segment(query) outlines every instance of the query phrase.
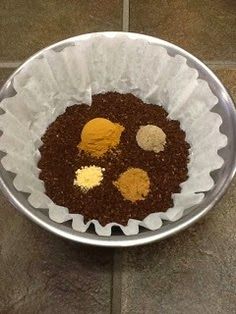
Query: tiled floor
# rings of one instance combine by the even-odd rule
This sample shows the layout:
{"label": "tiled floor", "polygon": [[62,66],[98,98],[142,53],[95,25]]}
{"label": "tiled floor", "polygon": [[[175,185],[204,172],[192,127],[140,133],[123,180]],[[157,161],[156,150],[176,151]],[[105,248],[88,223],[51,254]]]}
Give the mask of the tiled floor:
{"label": "tiled floor", "polygon": [[[58,238],[41,229],[21,215],[1,196],[0,233],[0,313],[136,313],[159,313],[163,314],[176,313],[186,314],[211,313],[235,313],[236,303],[236,235],[235,231],[236,219],[236,184],[235,179],[226,195],[204,219],[189,229],[172,238],[149,246],[120,250],[109,250],[75,245]],[[0,2],[0,85],[10,75],[16,64],[50,43],[76,34],[93,31],[129,29],[131,31],[146,33],[174,42],[206,61],[223,82],[236,101],[236,0],[199,0],[146,1],[130,0],[100,0],[88,1],[80,0],[56,1],[10,0]],[[128,3],[131,9],[128,13]]]}
{"label": "tiled floor", "polygon": [[111,292],[112,272],[113,250],[95,248],[91,247],[79,246],[56,237],[35,225],[22,216],[2,197],[0,197],[1,210],[0,221],[0,296],[0,313],[87,313],[87,309],[92,313],[110,313],[111,303]]}
{"label": "tiled floor", "polygon": [[236,58],[236,52],[235,47],[236,43],[236,23],[235,19],[236,5],[236,1],[232,0],[224,1],[226,0],[200,0],[196,1],[178,0],[163,1],[149,0],[144,1],[134,0],[130,0],[130,31],[140,32],[156,36],[179,45],[200,58],[207,60],[231,60]]}
{"label": "tiled floor", "polygon": [[1,35],[1,60],[23,60],[38,50],[54,42],[83,33],[108,30],[121,30],[122,26],[122,2],[118,0],[70,0],[66,1],[60,0],[51,0],[47,1],[41,0],[9,0],[0,2],[0,29],[4,30]]}

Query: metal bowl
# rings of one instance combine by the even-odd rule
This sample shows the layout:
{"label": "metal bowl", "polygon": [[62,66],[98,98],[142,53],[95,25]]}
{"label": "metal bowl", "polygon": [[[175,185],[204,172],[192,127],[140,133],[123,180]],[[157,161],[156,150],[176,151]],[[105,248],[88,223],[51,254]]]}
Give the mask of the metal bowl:
{"label": "metal bowl", "polygon": [[[165,48],[171,56],[178,54],[185,57],[189,66],[198,70],[200,77],[207,81],[212,91],[217,97],[220,100],[213,110],[222,116],[223,123],[220,130],[228,137],[228,145],[219,152],[225,162],[222,168],[212,173],[215,184],[211,191],[205,192],[205,197],[199,205],[185,210],[184,216],[176,222],[168,223],[164,223],[162,227],[156,231],[149,231],[145,229],[140,230],[140,234],[133,236],[125,236],[118,232],[110,237],[103,237],[96,235],[93,231],[82,233],[73,230],[68,223],[62,224],[58,224],[49,219],[47,213],[34,208],[27,202],[27,195],[16,190],[13,184],[14,175],[6,171],[0,163],[0,184],[2,192],[17,209],[39,225],[55,234],[70,240],[81,243],[99,246],[114,247],[120,247],[140,245],[163,239],[168,237],[190,226],[206,214],[224,194],[234,175],[236,168],[236,113],[233,102],[230,96],[223,85],[215,75],[205,64],[189,53],[175,45],[160,39],[144,35],[132,33],[125,33],[132,38],[141,38],[147,41]],[[65,47],[78,43],[89,34],[85,34],[67,39],[54,44],[42,50],[35,54],[22,64],[10,77],[0,91],[0,101],[4,98],[14,95],[13,80],[16,74],[32,60],[39,57],[47,50],[61,50]],[[106,32],[109,36],[113,36],[118,32]],[[2,152],[0,158],[4,155]]]}

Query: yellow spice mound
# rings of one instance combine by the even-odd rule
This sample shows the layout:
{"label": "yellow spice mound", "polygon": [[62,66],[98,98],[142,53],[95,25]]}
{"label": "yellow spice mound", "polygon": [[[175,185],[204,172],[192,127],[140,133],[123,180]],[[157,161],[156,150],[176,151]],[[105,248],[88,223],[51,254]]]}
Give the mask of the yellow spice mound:
{"label": "yellow spice mound", "polygon": [[144,200],[147,195],[148,195],[150,187],[150,181],[147,173],[143,170],[139,168],[129,168],[129,169],[120,175],[117,181],[113,182],[113,183],[118,189],[121,193],[124,198],[132,202],[135,202],[140,200]]}
{"label": "yellow spice mound", "polygon": [[103,171],[105,171],[105,169],[94,165],[90,166],[86,166],[79,169],[75,172],[76,177],[74,181],[74,185],[78,186],[84,192],[86,192],[91,189],[95,187],[100,185],[102,180],[103,180]]}
{"label": "yellow spice mound", "polygon": [[113,148],[119,144],[120,140],[120,136],[124,129],[125,128],[117,123],[112,122],[107,119],[101,118],[95,118],[86,123],[81,133],[81,141],[79,145],[78,144],[79,148],[90,154],[95,157],[100,157],[106,153],[109,149]]}

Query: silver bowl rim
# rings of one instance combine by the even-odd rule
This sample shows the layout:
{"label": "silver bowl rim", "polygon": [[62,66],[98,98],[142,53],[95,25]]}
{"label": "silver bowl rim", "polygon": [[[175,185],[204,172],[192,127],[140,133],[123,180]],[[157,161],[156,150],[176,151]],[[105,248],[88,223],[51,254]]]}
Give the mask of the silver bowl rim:
{"label": "silver bowl rim", "polygon": [[141,38],[153,44],[157,44],[185,57],[187,61],[194,65],[199,70],[203,71],[207,77],[211,79],[211,87],[213,83],[215,89],[223,96],[227,107],[228,115],[231,120],[233,140],[232,141],[231,154],[229,157],[229,163],[224,174],[224,178],[219,189],[214,189],[216,193],[212,193],[205,204],[197,207],[179,220],[162,226],[161,228],[155,231],[146,230],[136,235],[131,236],[119,235],[113,235],[109,237],[102,237],[95,234],[87,233],[82,233],[75,231],[70,227],[53,222],[50,218],[39,211],[30,206],[27,200],[19,199],[19,192],[14,187],[11,181],[8,177],[7,171],[0,164],[0,187],[3,193],[13,205],[18,210],[40,226],[49,231],[59,236],[72,241],[84,244],[107,247],[124,247],[141,245],[164,239],[173,235],[185,229],[196,222],[208,212],[216,203],[222,197],[233,178],[236,171],[236,112],[233,101],[229,94],[223,85],[213,72],[202,62],[194,56],[183,49],[173,44],[161,39],[147,35],[128,32],[101,32],[89,33],[71,37],[53,44],[39,51],[26,60],[8,79],[2,87],[0,91],[0,101],[11,85],[16,74],[30,62],[34,59],[40,57],[45,51],[62,47],[79,42],[80,40],[85,39],[89,36],[106,35],[114,36],[118,34],[126,35],[134,39]]}

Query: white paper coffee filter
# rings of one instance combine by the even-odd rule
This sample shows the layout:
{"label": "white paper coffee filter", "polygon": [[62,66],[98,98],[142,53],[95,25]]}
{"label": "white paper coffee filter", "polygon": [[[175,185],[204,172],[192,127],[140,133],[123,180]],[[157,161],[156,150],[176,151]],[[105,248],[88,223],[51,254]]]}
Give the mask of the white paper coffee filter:
{"label": "white paper coffee filter", "polygon": [[[59,52],[47,50],[42,57],[31,61],[15,76],[13,84],[16,91],[16,96],[1,101],[1,107],[5,112],[0,118],[0,128],[3,132],[0,141],[0,149],[6,153],[1,161],[5,169],[16,174],[13,184],[17,190],[29,193],[28,202],[36,208],[43,208],[52,220],[59,223],[72,220],[72,228],[84,233],[92,222],[95,226],[95,230],[98,235],[107,236],[111,235],[111,226],[119,225],[125,235],[138,234],[140,225],[152,231],[160,228],[163,220],[174,221],[182,217],[184,209],[197,204],[204,198],[204,191],[210,190],[214,184],[209,172],[222,167],[223,159],[217,154],[218,150],[227,144],[227,138],[219,130],[222,121],[219,115],[210,111],[219,101],[213,94],[205,81],[198,79],[198,71],[186,65],[186,59],[179,55],[171,57],[164,48],[149,42],[144,38],[136,39],[126,34],[117,34],[112,36],[106,34],[92,34],[82,37],[81,40]],[[45,193],[44,183],[38,177],[40,170],[36,167],[40,157],[38,149],[42,143],[41,138],[49,124],[65,111],[66,107],[78,103],[84,103],[91,104],[92,94],[114,91],[122,93],[132,93],[147,103],[161,104],[168,112],[170,118],[179,120],[191,146],[190,153],[190,160],[188,167],[189,179],[181,185],[182,189],[181,193],[173,194],[174,206],[165,212],[151,214],[142,221],[131,219],[125,227],[112,222],[103,227],[95,219],[85,224],[82,214],[70,214],[67,208],[55,204]]]}

